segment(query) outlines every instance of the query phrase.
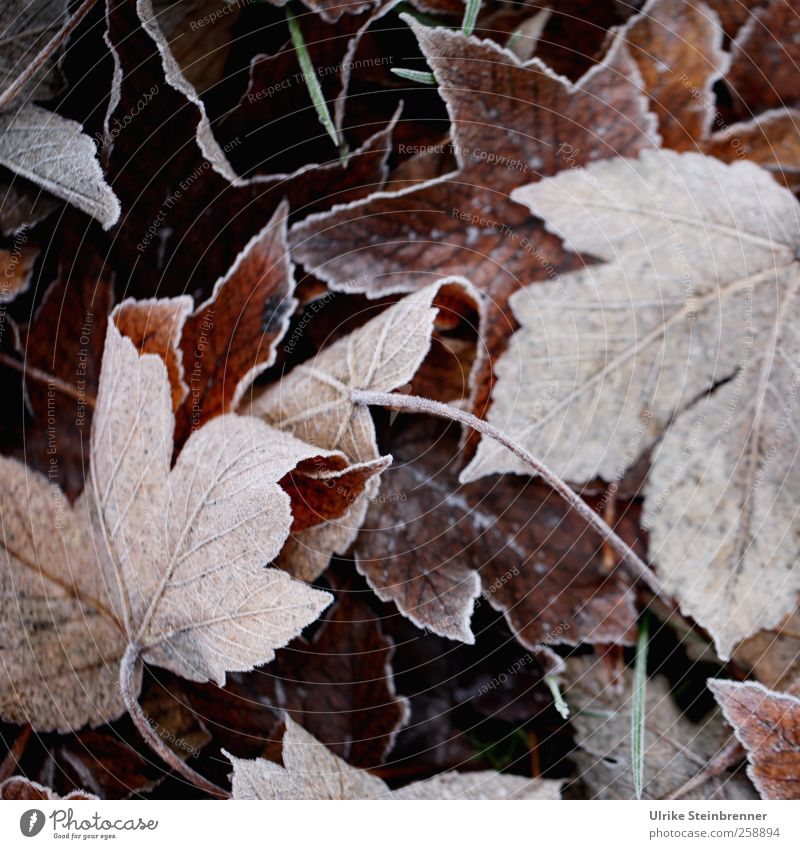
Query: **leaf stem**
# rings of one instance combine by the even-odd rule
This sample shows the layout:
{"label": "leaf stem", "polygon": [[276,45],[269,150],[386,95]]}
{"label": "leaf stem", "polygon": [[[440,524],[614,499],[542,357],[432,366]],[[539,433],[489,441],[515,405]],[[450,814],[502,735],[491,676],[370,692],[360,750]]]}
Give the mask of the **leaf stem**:
{"label": "leaf stem", "polygon": [[34,76],[77,26],[94,5],[97,0],[85,0],[82,4],[48,43],[44,45],[26,68],[0,96],[0,111],[2,111],[12,103],[21,90]]}
{"label": "leaf stem", "polygon": [[151,721],[137,701],[133,684],[134,673],[139,659],[138,647],[130,642],[121,660],[119,685],[125,705],[138,731],[149,747],[171,767],[194,785],[211,795],[229,799],[230,794],[202,776],[186,764],[157,734]]}
{"label": "leaf stem", "polygon": [[669,598],[661,581],[624,540],[593,510],[587,505],[577,493],[541,461],[489,423],[453,406],[422,397],[369,391],[356,389],[351,391],[351,399],[355,404],[393,407],[435,416],[459,422],[496,441],[511,451],[531,468],[607,541],[632,574],[633,578],[643,580],[655,594],[664,598]]}
{"label": "leaf stem", "polygon": [[55,390],[76,400],[85,403],[88,407],[95,409],[95,398],[88,394],[82,393],[74,386],[52,374],[20,361],[10,355],[0,352],[0,363],[17,371],[24,376],[41,383],[45,383],[52,386]]}

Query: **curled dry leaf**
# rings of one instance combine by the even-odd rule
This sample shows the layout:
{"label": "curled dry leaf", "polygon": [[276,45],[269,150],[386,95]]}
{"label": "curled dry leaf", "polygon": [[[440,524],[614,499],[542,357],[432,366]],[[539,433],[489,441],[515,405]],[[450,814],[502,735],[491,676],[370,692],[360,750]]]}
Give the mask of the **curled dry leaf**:
{"label": "curled dry leaf", "polygon": [[56,278],[48,288],[23,336],[19,352],[25,365],[58,379],[63,387],[72,387],[72,394],[68,394],[45,380],[28,377],[25,381],[25,396],[32,419],[25,424],[24,446],[17,456],[61,488],[73,502],[84,488],[84,478],[90,462],[89,447],[93,400],[97,392],[108,317],[113,301],[113,274],[100,251],[84,237],[76,212],[64,215],[63,227],[66,231]]}
{"label": "curled dry leaf", "polygon": [[275,361],[276,345],[286,332],[290,316],[297,304],[293,296],[295,283],[286,238],[287,203],[282,202],[266,226],[248,242],[225,275],[218,280],[209,299],[194,309],[191,297],[124,302],[117,313],[117,325],[142,351],[162,355],[168,367],[176,417],[176,443],[179,448],[192,433],[210,419],[234,409],[255,378]]}
{"label": "curled dry leaf", "polygon": [[78,800],[98,800],[97,796],[84,790],[73,791],[63,797],[58,795],[50,788],[20,776],[13,776],[0,784],[0,799],[7,801],[29,801]]}
{"label": "curled dry leaf", "polygon": [[[736,642],[779,621],[796,607],[800,578],[794,569],[799,529],[791,482],[799,473],[796,430],[782,423],[793,418],[800,351],[795,331],[796,295],[800,278],[797,201],[764,171],[747,162],[726,165],[706,156],[665,152],[644,152],[637,161],[616,160],[565,173],[516,193],[574,248],[607,261],[551,284],[532,287],[515,295],[511,304],[522,327],[499,365],[490,420],[570,481],[617,480],[669,428],[655,455],[647,486],[644,523],[650,530],[650,551],[665,584],[684,610],[712,633],[721,657],[728,658]],[[463,477],[467,481],[491,472],[526,471],[510,453],[484,441]]]}
{"label": "curled dry leaf", "polygon": [[774,692],[757,683],[716,680],[709,680],[708,684],[721,708],[724,715],[747,752],[749,764],[747,772],[762,797],[766,799],[800,799],[800,699],[793,696]]}
{"label": "curled dry leaf", "polygon": [[[504,478],[461,486],[458,482],[460,459],[456,429],[420,423],[415,430],[405,429],[390,446],[396,464],[382,476],[382,491],[370,506],[355,548],[356,564],[382,601],[394,601],[401,612],[419,626],[453,639],[474,643],[470,622],[475,601],[480,596],[503,613],[520,642],[532,650],[556,644],[632,643],[636,614],[632,590],[619,573],[611,574],[602,556],[602,541],[541,482]],[[623,520],[625,535],[637,535],[636,522],[626,515]]]}
{"label": "curled dry leaf", "polygon": [[[429,351],[437,312],[437,296],[450,294],[463,302],[475,299],[471,289],[464,281],[443,280],[401,300],[358,329],[321,351],[312,360],[297,367],[277,385],[266,389],[253,400],[249,412],[274,426],[289,431],[303,441],[330,450],[340,450],[356,462],[374,462],[379,456],[373,419],[368,408],[354,404],[350,396],[352,390],[391,391],[409,383]],[[341,518],[305,535],[295,535],[283,555],[282,563],[293,575],[312,581],[325,569],[332,553],[343,553],[355,539],[371,498],[377,494],[377,480],[373,479],[357,502]]]}
{"label": "curled dry leaf", "polygon": [[329,597],[263,565],[277,554],[292,524],[289,499],[276,482],[302,461],[320,452],[257,421],[231,415],[218,418],[193,434],[170,472],[174,421],[167,371],[160,357],[140,353],[110,322],[91,438],[91,485],[73,508],[47,481],[12,460],[2,459],[6,486],[1,494],[4,529],[2,542],[3,644],[7,647],[5,672],[0,691],[0,715],[6,720],[29,723],[39,730],[68,730],[109,721],[125,712],[118,681],[120,658],[130,643],[143,659],[192,680],[224,682],[226,670],[246,670],[272,659],[275,649],[289,641],[329,603]]}
{"label": "curled dry leaf", "polygon": [[[619,679],[612,680],[600,659],[592,655],[567,660],[567,684],[563,687],[564,696],[571,708],[571,720],[577,748],[571,755],[578,767],[578,776],[588,787],[592,799],[635,799],[631,753],[631,715],[633,704],[633,674],[627,667]],[[648,678],[645,701],[645,723],[643,749],[644,779],[643,798],[654,800],[667,798],[704,769],[708,762],[725,747],[731,737],[721,717],[717,712],[695,724],[683,716],[672,700],[668,683],[663,677]],[[684,798],[713,799],[751,799],[755,797],[753,789],[743,776],[728,774],[709,778],[707,783],[688,792]]]}
{"label": "curled dry leaf", "polygon": [[25,105],[14,111],[0,115],[0,164],[95,218],[107,229],[116,223],[120,215],[120,203],[106,181],[97,158],[97,152],[93,140],[83,132],[81,124],[34,105]]}
{"label": "curled dry leaf", "polygon": [[233,793],[235,799],[316,799],[320,800],[351,799],[558,799],[561,782],[501,774],[487,771],[470,773],[448,773],[393,791],[379,778],[365,771],[351,767],[291,720],[287,718],[283,746],[283,767],[262,759],[247,761],[228,755],[233,765]]}

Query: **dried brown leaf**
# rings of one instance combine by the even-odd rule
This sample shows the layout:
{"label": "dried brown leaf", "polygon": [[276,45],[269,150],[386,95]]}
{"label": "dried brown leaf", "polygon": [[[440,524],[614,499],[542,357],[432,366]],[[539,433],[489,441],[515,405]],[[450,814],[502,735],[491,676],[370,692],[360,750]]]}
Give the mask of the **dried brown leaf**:
{"label": "dried brown leaf", "polygon": [[766,799],[800,799],[800,698],[774,692],[757,683],[716,680],[709,680],[708,684],[738,738],[748,753],[748,774],[762,797]]}
{"label": "dried brown leaf", "polygon": [[84,790],[76,790],[62,797],[57,794],[51,789],[21,776],[14,776],[0,784],[0,799],[7,801],[18,801],[29,800],[33,801],[74,800],[98,800],[97,796]]}

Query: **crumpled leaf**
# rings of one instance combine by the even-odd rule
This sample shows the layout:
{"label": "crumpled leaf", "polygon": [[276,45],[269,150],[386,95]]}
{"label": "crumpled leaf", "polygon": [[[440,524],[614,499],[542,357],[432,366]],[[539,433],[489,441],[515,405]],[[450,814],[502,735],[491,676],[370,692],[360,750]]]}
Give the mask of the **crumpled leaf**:
{"label": "crumpled leaf", "polygon": [[283,745],[283,767],[262,759],[247,761],[227,754],[233,766],[233,794],[235,799],[441,799],[558,799],[561,782],[487,772],[463,773],[449,773],[393,791],[380,779],[363,770],[351,767],[290,719],[287,719]]}
{"label": "crumpled leaf", "polygon": [[[460,292],[460,300],[473,299],[469,285],[462,281],[443,280],[401,300],[360,328],[321,351],[310,361],[295,368],[275,386],[269,387],[255,397],[249,409],[250,413],[306,442],[330,450],[340,450],[356,462],[371,462],[379,457],[373,420],[369,408],[352,403],[350,393],[355,389],[389,392],[410,382],[429,350],[437,311],[435,303],[440,293]],[[377,494],[377,479],[372,479],[357,503],[337,522],[327,523],[309,534],[294,536],[280,562],[293,576],[313,581],[326,567],[332,553],[342,554],[355,539],[371,498]]]}
{"label": "crumpled leaf", "polygon": [[98,162],[95,144],[78,123],[35,105],[25,105],[16,110],[0,115],[0,164],[95,218],[107,229],[116,223],[120,215],[120,204],[112,189],[108,185]]}
{"label": "crumpled leaf", "polygon": [[[541,482],[506,478],[459,486],[460,457],[456,430],[422,423],[415,429],[405,428],[389,446],[396,465],[383,474],[381,494],[372,501],[355,548],[356,565],[382,600],[395,602],[401,612],[419,626],[441,635],[470,643],[475,639],[470,626],[474,602],[479,596],[505,615],[520,643],[533,650],[551,645],[589,643],[631,643],[637,614],[631,589],[619,573],[611,574],[602,556],[602,541]],[[636,535],[636,524],[625,516],[625,536]]]}
{"label": "crumpled leaf", "polygon": [[[797,520],[791,482],[799,473],[796,432],[780,423],[791,418],[795,366],[794,299],[800,276],[796,255],[798,206],[792,195],[751,163],[724,165],[709,157],[645,151],[637,161],[619,159],[563,174],[517,193],[575,248],[608,261],[551,284],[531,287],[511,300],[522,327],[497,369],[498,381],[489,419],[569,481],[618,480],[670,425],[655,453],[646,491],[645,524],[650,531],[650,552],[668,591],[678,599],[682,609],[712,633],[720,656],[727,659],[737,642],[760,630],[774,626],[796,606],[800,580],[795,571]],[[484,440],[462,478],[467,481],[491,472],[525,471],[515,457]]]}
{"label": "crumpled leaf", "polygon": [[13,776],[0,784],[0,799],[7,801],[16,801],[29,800],[33,801],[74,800],[98,800],[97,796],[84,790],[73,791],[63,797],[58,795],[51,789],[21,776]]}
{"label": "crumpled leaf", "polygon": [[763,799],[800,799],[800,699],[793,696],[774,692],[757,683],[720,680],[709,680],[708,685],[722,709],[723,714],[746,751],[749,763],[747,772]]}
{"label": "crumpled leaf", "polygon": [[[533,280],[545,280],[577,264],[522,206],[509,197],[512,190],[532,180],[599,159],[636,153],[657,143],[655,120],[640,89],[640,75],[621,38],[615,39],[603,60],[574,84],[552,72],[535,57],[526,64],[492,42],[465,37],[454,31],[423,26],[406,17],[436,78],[452,119],[453,145],[459,171],[397,192],[378,192],[368,198],[309,217],[291,230],[294,257],[336,290],[367,292],[371,297],[414,290],[429,284],[432,275],[461,274],[488,296],[487,316],[481,333],[486,349],[482,356],[491,360],[499,354],[516,326],[506,304],[510,293]],[[490,377],[484,368],[475,405],[480,410],[488,394]]]}
{"label": "crumpled leaf", "polygon": [[[214,138],[203,102],[181,70],[157,22],[149,0],[109,0],[107,13],[108,37],[118,69],[106,120],[105,157],[110,181],[123,204],[126,214],[115,234],[113,252],[114,265],[127,273],[120,286],[136,297],[179,295],[189,291],[208,298],[216,281],[228,271],[232,262],[253,236],[269,223],[284,198],[293,210],[319,211],[337,200],[347,201],[364,195],[383,184],[393,122],[376,133],[343,164],[337,156],[323,165],[311,164],[291,174],[262,175],[249,180],[237,176],[227,156],[243,139],[232,139],[223,148]],[[144,109],[139,106],[145,92],[148,96]],[[141,133],[146,132],[148,144],[141,144]]]}
{"label": "crumpled leaf", "polygon": [[[635,799],[631,755],[631,715],[633,699],[632,672],[627,666],[618,680],[611,680],[599,657],[588,655],[567,660],[567,683],[562,690],[570,708],[577,749],[571,755],[578,768],[578,776],[587,785],[591,799]],[[712,714],[697,724],[684,717],[672,701],[668,682],[662,676],[647,680],[643,753],[645,799],[664,799],[704,769],[707,764],[729,741],[729,733],[718,713]],[[720,775],[680,797],[690,799],[754,799],[755,792],[743,776]]]}
{"label": "crumpled leaf", "polygon": [[75,507],[70,507],[58,490],[14,460],[1,459],[6,486],[0,495],[4,522],[2,573],[2,633],[6,662],[0,697],[0,716],[11,721],[28,722],[39,730],[67,730],[108,721],[125,712],[118,684],[118,662],[128,642],[136,644],[140,658],[191,680],[224,682],[225,671],[246,670],[271,659],[277,647],[289,641],[329,603],[330,597],[263,566],[278,553],[291,525],[289,499],[276,482],[300,462],[320,452],[257,421],[231,415],[218,418],[192,435],[171,472],[173,420],[167,370],[159,357],[140,353],[110,322],[91,438],[91,487]]}
{"label": "crumpled leaf", "polygon": [[262,754],[267,741],[272,741],[285,713],[348,763],[365,768],[379,766],[391,749],[398,731],[409,719],[408,701],[396,694],[391,663],[394,643],[383,634],[379,619],[350,592],[345,592],[325,616],[325,620],[310,641],[299,638],[277,653],[274,661],[266,667],[246,674],[231,674],[224,690],[208,685],[191,689],[188,694],[192,707],[218,743],[239,756],[256,756]]}

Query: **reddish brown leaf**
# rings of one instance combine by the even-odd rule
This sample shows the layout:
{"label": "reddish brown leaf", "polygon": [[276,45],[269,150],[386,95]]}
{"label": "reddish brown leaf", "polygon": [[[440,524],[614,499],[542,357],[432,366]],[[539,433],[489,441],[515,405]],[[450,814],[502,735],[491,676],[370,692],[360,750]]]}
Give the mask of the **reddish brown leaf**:
{"label": "reddish brown leaf", "polygon": [[767,109],[797,105],[800,98],[800,7],[795,0],[771,0],[762,8],[755,9],[737,34],[731,50],[731,67],[725,78],[734,97],[737,116],[746,119]]}
{"label": "reddish brown leaf", "polygon": [[724,715],[748,754],[748,774],[762,797],[766,799],[800,799],[800,698],[771,691],[758,683],[709,680],[708,684],[721,707]]}
{"label": "reddish brown leaf", "polygon": [[[78,239],[66,238],[57,278],[49,287],[25,334],[21,353],[27,365],[54,376],[75,389],[75,396],[66,394],[49,383],[32,379],[26,380],[26,395],[32,418],[24,433],[24,460],[59,485],[72,500],[83,490],[84,474],[89,462],[89,438],[92,416],[92,405],[97,389],[108,315],[113,301],[112,272],[100,254],[80,239],[78,232]],[[70,218],[72,227],[78,228],[78,222]]]}
{"label": "reddish brown leaf", "polygon": [[[469,624],[475,600],[482,591],[483,599],[504,614],[521,643],[532,650],[553,644],[577,645],[582,642],[631,642],[636,615],[631,589],[618,573],[609,574],[603,563],[602,542],[542,484],[534,480],[506,477],[464,486],[458,485],[459,457],[456,433],[423,422],[410,434],[406,431],[391,448],[396,463],[384,474],[381,494],[373,501],[356,545],[357,566],[381,599],[395,602],[402,613],[416,624],[453,639],[474,641]],[[636,523],[627,514],[622,521],[626,535],[636,534]]]}

